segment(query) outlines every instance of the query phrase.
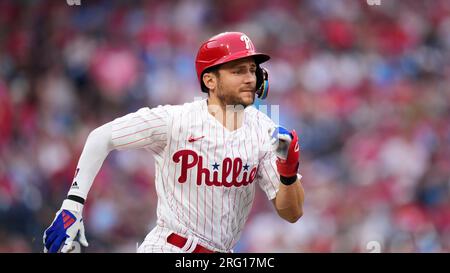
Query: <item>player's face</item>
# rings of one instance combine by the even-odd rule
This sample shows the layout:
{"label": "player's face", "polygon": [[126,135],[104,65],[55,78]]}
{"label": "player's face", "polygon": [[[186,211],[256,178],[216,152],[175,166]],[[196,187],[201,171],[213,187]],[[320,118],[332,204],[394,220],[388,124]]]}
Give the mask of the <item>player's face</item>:
{"label": "player's face", "polygon": [[233,61],[225,64],[220,67],[218,80],[217,82],[216,95],[224,105],[240,105],[247,106],[253,104],[255,98],[256,80],[256,64],[253,58],[249,57],[244,59]]}

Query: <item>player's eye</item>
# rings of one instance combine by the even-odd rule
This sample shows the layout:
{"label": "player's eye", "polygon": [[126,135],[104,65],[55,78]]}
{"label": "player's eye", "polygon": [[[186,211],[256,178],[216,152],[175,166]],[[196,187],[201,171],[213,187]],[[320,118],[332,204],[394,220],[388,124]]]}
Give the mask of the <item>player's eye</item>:
{"label": "player's eye", "polygon": [[254,75],[255,73],[256,75],[256,68],[249,68],[251,69],[246,68],[242,67],[244,68],[239,68],[232,70],[232,74],[239,75],[245,74],[249,72]]}

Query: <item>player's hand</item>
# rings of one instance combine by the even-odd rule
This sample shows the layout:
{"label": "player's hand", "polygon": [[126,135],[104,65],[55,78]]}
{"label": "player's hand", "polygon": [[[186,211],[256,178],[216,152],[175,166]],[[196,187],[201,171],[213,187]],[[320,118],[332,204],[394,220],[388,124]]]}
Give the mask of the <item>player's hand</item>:
{"label": "player's hand", "polygon": [[59,251],[63,253],[67,253],[72,252],[75,247],[73,243],[77,238],[83,247],[87,247],[88,243],[85,236],[85,231],[82,216],[82,211],[83,205],[71,200],[65,200],[61,208],[57,213],[51,225],[45,231],[43,236],[44,252],[55,253]]}
{"label": "player's hand", "polygon": [[271,142],[272,148],[275,153],[277,157],[276,163],[278,172],[281,176],[288,177],[292,177],[297,175],[298,165],[299,167],[300,148],[299,150],[298,136],[295,130],[290,131],[280,126],[270,129],[269,132],[271,138]]}

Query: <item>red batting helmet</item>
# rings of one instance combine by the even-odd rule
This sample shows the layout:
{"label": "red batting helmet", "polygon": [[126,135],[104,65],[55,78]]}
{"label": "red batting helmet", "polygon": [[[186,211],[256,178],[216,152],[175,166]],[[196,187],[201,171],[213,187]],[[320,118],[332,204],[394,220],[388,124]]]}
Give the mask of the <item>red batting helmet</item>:
{"label": "red batting helmet", "polygon": [[267,96],[268,88],[268,75],[267,71],[258,65],[269,60],[271,57],[265,54],[256,52],[255,48],[252,42],[246,34],[239,32],[224,32],[210,38],[200,46],[196,59],[196,72],[203,92],[208,92],[208,89],[204,85],[202,79],[203,74],[207,69],[232,61],[248,57],[254,57],[258,69],[256,73],[257,79],[257,83],[256,87],[258,96],[263,99]]}

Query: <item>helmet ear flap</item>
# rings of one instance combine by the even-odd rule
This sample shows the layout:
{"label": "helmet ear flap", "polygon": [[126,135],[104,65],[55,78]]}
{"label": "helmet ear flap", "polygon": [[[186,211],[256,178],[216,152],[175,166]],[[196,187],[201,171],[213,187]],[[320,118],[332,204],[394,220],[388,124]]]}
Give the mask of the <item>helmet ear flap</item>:
{"label": "helmet ear flap", "polygon": [[269,90],[268,71],[264,68],[263,68],[258,65],[256,71],[256,79],[257,77],[256,86],[256,94],[258,98],[262,100],[266,98],[268,94]]}

